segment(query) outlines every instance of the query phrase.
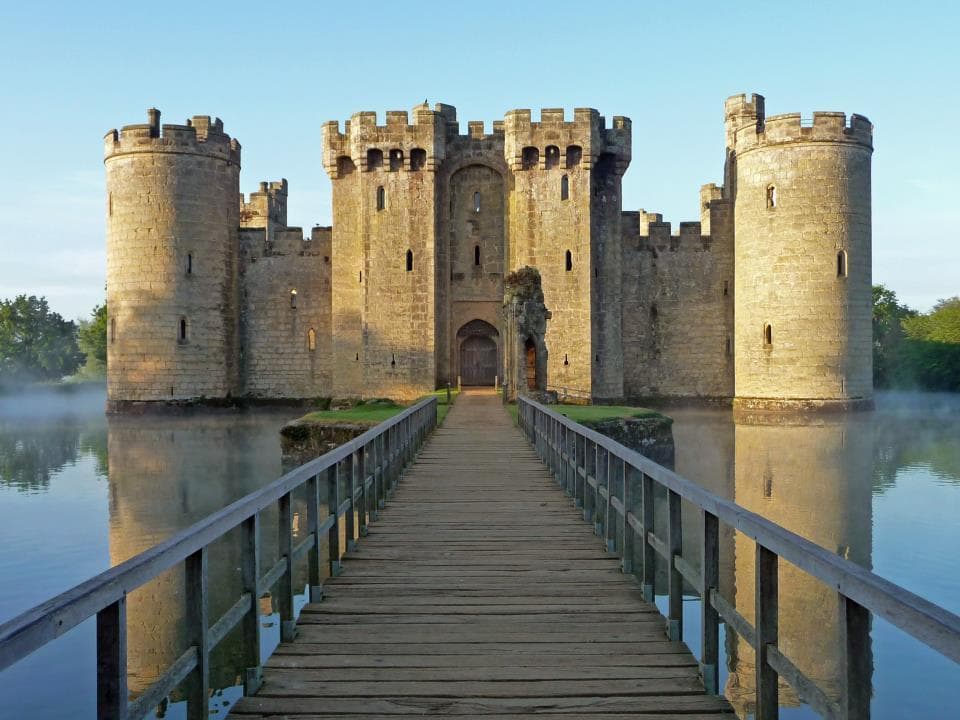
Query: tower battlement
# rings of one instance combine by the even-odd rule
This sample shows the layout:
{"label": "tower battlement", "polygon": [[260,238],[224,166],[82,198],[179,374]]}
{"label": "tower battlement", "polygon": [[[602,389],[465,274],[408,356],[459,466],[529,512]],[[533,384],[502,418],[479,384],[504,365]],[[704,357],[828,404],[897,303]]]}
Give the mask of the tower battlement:
{"label": "tower battlement", "polygon": [[755,125],[746,125],[735,130],[735,150],[739,154],[760,146],[765,146],[790,143],[839,143],[861,145],[872,150],[873,125],[866,117],[853,113],[848,119],[844,112],[827,112],[819,111],[813,113],[811,117],[804,117],[799,113],[780,114],[767,117],[759,116]]}
{"label": "tower battlement", "polygon": [[266,227],[268,223],[278,226],[287,226],[287,206],[288,186],[286,178],[279,181],[269,182],[264,181],[260,182],[258,191],[251,192],[248,201],[241,192],[240,199],[240,228],[261,228]]}
{"label": "tower battlement", "polygon": [[148,112],[148,123],[123,126],[120,130],[112,129],[104,137],[104,155],[106,159],[122,154],[147,152],[152,153],[163,152],[195,154],[215,157],[239,165],[241,157],[241,144],[224,132],[222,120],[208,116],[194,116],[183,125],[169,124],[160,125],[160,111],[152,107]]}
{"label": "tower battlement", "polygon": [[618,173],[624,173],[631,159],[631,119],[621,116],[614,116],[609,128],[606,120],[597,110],[590,108],[575,108],[572,121],[567,121],[563,108],[546,108],[540,110],[540,122],[534,122],[530,109],[515,109],[506,113],[504,123],[506,159],[512,170],[547,169],[554,158],[554,153],[559,152],[559,166],[573,167],[581,163],[588,170],[604,154],[613,155]]}

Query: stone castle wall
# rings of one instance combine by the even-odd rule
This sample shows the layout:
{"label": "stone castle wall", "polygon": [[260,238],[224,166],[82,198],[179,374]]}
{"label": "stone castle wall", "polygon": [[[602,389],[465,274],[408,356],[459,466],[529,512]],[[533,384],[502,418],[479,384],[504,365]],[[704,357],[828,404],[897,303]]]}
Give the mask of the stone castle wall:
{"label": "stone castle wall", "polygon": [[[512,110],[487,133],[482,122],[470,122],[462,135],[454,107],[442,104],[386,113],[384,125],[369,111],[324,126],[323,162],[333,184],[333,225],[304,240],[300,229],[287,227],[287,183],[265,181],[247,199],[239,194],[240,145],[223,133],[222,123],[200,115],[182,126],[159,124],[159,111],[150,111],[148,123],[110,132],[106,139],[108,210],[109,395],[115,408],[129,402],[232,398],[386,397],[413,399],[461,376],[461,342],[484,335],[496,343],[496,374],[502,377],[505,350],[502,311],[505,275],[526,265],[538,270],[550,317],[541,351],[547,358],[540,384],[567,397],[596,401],[649,398],[731,400],[743,408],[853,406],[871,397],[870,161],[873,128],[864,117],[829,113],[766,117],[761,95],[731,97],[725,104],[727,158],[723,186],[703,186],[700,223],[681,223],[676,236],[658,214],[622,212],[621,181],[631,159],[631,121],[580,107],[569,121],[562,110]],[[484,357],[472,376],[492,383],[492,345],[472,339],[466,357]]]}
{"label": "stone castle wall", "polygon": [[329,396],[331,384],[331,228],[314,227],[310,239],[304,239],[301,228],[284,228],[272,232],[269,242],[264,229],[244,229],[240,230],[241,326],[241,373],[244,380],[242,390],[244,395],[255,398],[290,399]]}
{"label": "stone castle wall", "polygon": [[187,125],[159,125],[159,111],[152,110],[148,124],[127,126],[105,136],[107,209],[108,403],[230,397],[237,392],[237,256],[239,217],[238,205],[240,160],[240,145],[224,133],[221,121],[202,116],[194,117]]}
{"label": "stone castle wall", "polygon": [[[710,185],[701,191],[706,216],[703,223],[681,223],[678,235],[672,235],[670,223],[662,222],[662,215],[642,212],[625,214],[623,233],[623,315],[624,395],[633,400],[694,398],[706,400],[730,398],[733,392],[733,247],[730,203],[720,199],[720,189]],[[704,225],[712,234],[703,233]]]}

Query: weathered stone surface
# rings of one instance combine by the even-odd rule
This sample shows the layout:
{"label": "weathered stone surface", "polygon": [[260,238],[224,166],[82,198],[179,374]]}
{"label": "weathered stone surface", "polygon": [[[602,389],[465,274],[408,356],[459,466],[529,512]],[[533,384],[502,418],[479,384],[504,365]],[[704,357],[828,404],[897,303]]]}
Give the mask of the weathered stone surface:
{"label": "weathered stone surface", "polygon": [[499,379],[513,357],[503,313],[504,275],[524,267],[536,268],[550,320],[544,331],[538,388],[587,402],[633,399],[721,401],[749,408],[814,409],[868,405],[872,396],[870,169],[873,127],[863,116],[816,112],[809,122],[794,114],[766,118],[761,95],[727,99],[724,184],[702,186],[700,222],[680,223],[677,235],[656,212],[622,212],[621,179],[632,158],[630,120],[579,107],[568,120],[562,110],[512,110],[488,132],[480,122],[469,122],[463,135],[453,106],[441,104],[388,112],[382,126],[373,112],[357,112],[344,126],[329,121],[323,131],[323,164],[333,184],[333,228],[314,228],[309,240],[287,224],[287,182],[264,183],[245,200],[239,193],[240,145],[223,133],[221,121],[197,116],[185,126],[159,125],[159,117],[106,135],[108,209],[109,399],[113,405],[224,399],[413,398],[457,380],[471,357],[491,358],[495,344]]}

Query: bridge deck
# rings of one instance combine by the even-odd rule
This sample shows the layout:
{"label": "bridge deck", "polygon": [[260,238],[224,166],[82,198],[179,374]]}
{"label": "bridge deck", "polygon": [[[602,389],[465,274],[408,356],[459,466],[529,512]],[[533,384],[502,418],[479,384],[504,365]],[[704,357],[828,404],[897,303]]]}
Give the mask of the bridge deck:
{"label": "bridge deck", "polygon": [[662,617],[642,595],[561,492],[492,393],[469,392],[462,395],[408,472],[386,510],[356,551],[347,555],[342,575],[327,582],[323,603],[307,605],[300,617],[296,642],[281,645],[266,666],[264,684],[258,695],[240,700],[230,715],[241,718],[334,716],[369,720],[426,715],[513,718],[535,715],[545,718],[734,718],[724,698],[705,695],[694,658],[683,643],[667,641]]}

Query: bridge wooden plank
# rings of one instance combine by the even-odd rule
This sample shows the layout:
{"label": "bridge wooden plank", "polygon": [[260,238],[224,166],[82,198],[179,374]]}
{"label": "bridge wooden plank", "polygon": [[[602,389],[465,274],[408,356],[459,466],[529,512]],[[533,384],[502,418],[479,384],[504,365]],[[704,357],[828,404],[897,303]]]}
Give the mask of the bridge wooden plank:
{"label": "bridge wooden plank", "polygon": [[683,643],[667,641],[662,615],[643,599],[637,583],[620,572],[618,560],[603,552],[602,545],[514,427],[494,394],[464,393],[448,414],[444,427],[434,433],[369,534],[343,561],[343,574],[326,582],[323,603],[306,606],[300,616],[297,641],[282,644],[268,663],[259,695],[241,700],[231,711],[236,717],[354,717],[372,720],[429,714],[507,719],[535,715],[542,718],[712,718],[733,716],[725,699],[705,695],[696,661]]}

